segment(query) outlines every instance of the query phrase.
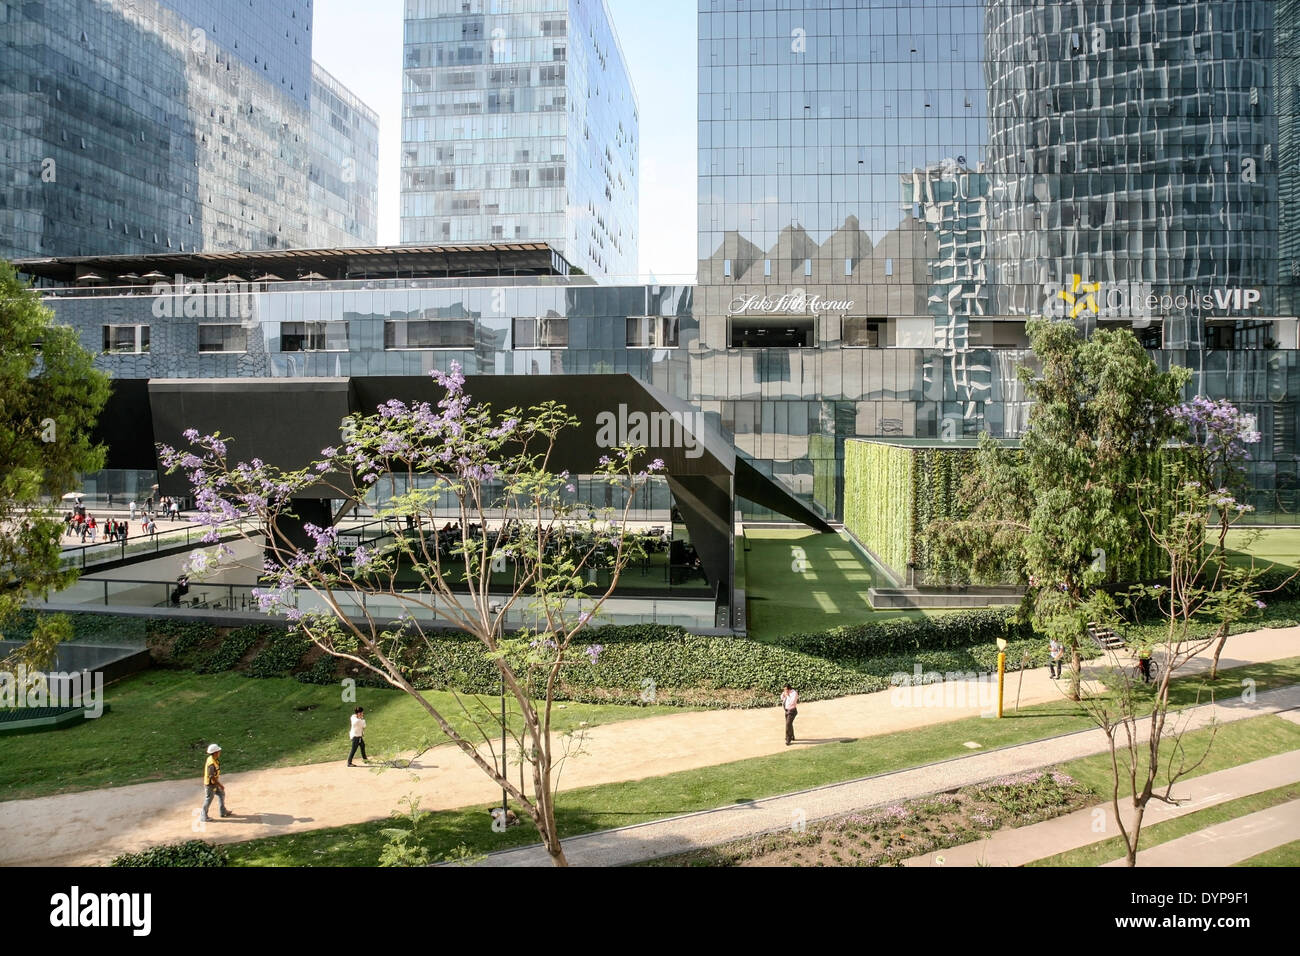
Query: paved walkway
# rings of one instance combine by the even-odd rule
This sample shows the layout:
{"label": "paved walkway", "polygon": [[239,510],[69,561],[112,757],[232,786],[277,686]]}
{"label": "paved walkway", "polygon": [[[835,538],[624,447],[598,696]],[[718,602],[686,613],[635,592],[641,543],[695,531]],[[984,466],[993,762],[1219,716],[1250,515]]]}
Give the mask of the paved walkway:
{"label": "paved walkway", "polygon": [[[1226,867],[1295,840],[1300,832],[1300,800],[1296,800],[1224,822],[1144,850],[1139,849],[1136,865],[1148,867]],[[1123,866],[1125,861],[1119,859],[1104,866]]]}
{"label": "paved walkway", "polygon": [[[903,863],[908,866],[933,866],[942,856],[944,866],[1019,866],[1120,835],[1111,820],[1112,808],[1108,802],[1033,825],[994,833],[987,839],[914,857]],[[1300,749],[1181,781],[1174,790],[1177,805],[1154,801],[1148,804],[1143,823],[1144,828],[1219,804],[1300,781]],[[1139,851],[1139,865],[1185,865],[1172,862],[1154,863],[1145,855],[1151,851]],[[1126,825],[1133,820],[1131,803],[1126,799],[1120,801]],[[1181,839],[1163,845],[1180,844]],[[1285,717],[1300,712],[1290,710]]]}
{"label": "paved walkway", "polygon": [[[404,796],[417,793],[425,810],[491,805],[501,795],[488,778],[452,746],[443,746],[425,753],[410,772],[391,770],[378,773],[346,767],[344,761],[240,773],[235,753],[227,754],[225,777],[234,818],[214,820],[197,832],[195,814],[201,799],[198,764],[193,780],[169,781],[0,803],[0,865],[100,863],[123,852],[199,836],[217,842],[232,842],[386,818]],[[778,708],[679,713],[597,726],[589,732],[581,756],[570,759],[562,769],[561,790],[631,780],[784,752],[782,715]],[[932,706],[915,706],[890,691],[804,704],[797,721],[798,747],[911,729],[979,714],[986,709],[987,683],[972,681],[923,688]],[[1295,656],[1300,652],[1300,627],[1241,634],[1230,638],[1221,666],[1228,667]],[[1026,672],[1019,696],[1023,705],[1062,699],[1064,687],[1040,669]],[[977,780],[1003,773],[1008,750],[989,754]],[[1007,713],[1016,697],[1019,674],[1008,675]],[[938,773],[930,790],[950,787]],[[1055,742],[1052,760],[1068,758]],[[887,795],[858,805],[894,798]]]}
{"label": "paved walkway", "polygon": [[[1101,730],[1088,730],[1045,740],[957,758],[951,760],[740,805],[571,838],[564,841],[566,857],[571,865],[618,866],[679,854],[862,809],[885,805],[1103,752],[1108,747]],[[1223,705],[1202,705],[1189,712],[1188,729],[1206,726],[1212,719],[1227,722],[1300,706],[1300,685],[1259,694],[1255,702],[1247,705],[1238,699]],[[536,845],[493,854],[480,865],[516,867],[549,865],[549,857]],[[1296,779],[1288,768],[1278,786]],[[1056,851],[1046,850],[1031,857],[1036,859]]]}

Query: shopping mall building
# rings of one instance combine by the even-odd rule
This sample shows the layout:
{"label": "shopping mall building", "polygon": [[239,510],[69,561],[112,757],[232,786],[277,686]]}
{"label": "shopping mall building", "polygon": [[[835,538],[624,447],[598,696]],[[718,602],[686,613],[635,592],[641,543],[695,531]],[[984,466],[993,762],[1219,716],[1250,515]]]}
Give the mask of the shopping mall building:
{"label": "shopping mall building", "polygon": [[[1029,412],[1014,371],[1027,360],[1025,320],[1035,314],[1070,319],[1082,329],[1130,326],[1160,364],[1192,368],[1191,392],[1229,399],[1256,416],[1263,437],[1249,468],[1258,521],[1292,523],[1297,507],[1297,284],[1300,262],[1300,160],[1296,141],[1300,0],[1195,0],[1163,3],[1104,0],[872,0],[699,0],[699,272],[695,285],[648,285],[574,274],[561,253],[543,243],[475,244],[287,253],[29,260],[20,267],[46,288],[59,321],[73,326],[118,379],[339,379],[421,375],[454,362],[480,376],[628,375],[689,407],[745,461],[821,517],[841,517],[843,441],[855,437],[955,438],[1018,435]],[[737,491],[737,508],[754,517],[794,511],[770,495],[757,505]],[[119,286],[116,276],[139,276],[129,288],[85,287],[86,272]]]}

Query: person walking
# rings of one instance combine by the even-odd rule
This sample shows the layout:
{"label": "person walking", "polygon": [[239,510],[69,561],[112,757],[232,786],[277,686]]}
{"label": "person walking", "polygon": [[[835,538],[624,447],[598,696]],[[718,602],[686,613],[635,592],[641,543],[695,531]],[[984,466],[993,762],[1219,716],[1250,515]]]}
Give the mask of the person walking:
{"label": "person walking", "polygon": [[349,767],[355,766],[353,759],[359,748],[363,761],[368,763],[364,739],[364,732],[366,724],[363,708],[357,707],[351,716],[350,727],[351,748],[347,763]]}
{"label": "person walking", "polygon": [[796,739],[794,733],[794,721],[797,716],[798,693],[790,684],[786,684],[781,695],[781,701],[784,709],[786,745],[788,746]]}
{"label": "person walking", "polygon": [[208,756],[205,764],[203,777],[205,797],[199,816],[200,822],[208,822],[208,811],[214,795],[218,800],[220,817],[226,817],[233,816],[233,812],[226,807],[225,800],[225,788],[220,778],[220,765],[221,749],[217,743],[211,743],[207,749]]}
{"label": "person walking", "polygon": [[136,518],[137,508],[137,503],[134,498],[129,503],[129,520],[133,522]]}
{"label": "person walking", "polygon": [[1049,639],[1049,673],[1051,679],[1056,680],[1060,678],[1063,664],[1064,646],[1054,637]]}

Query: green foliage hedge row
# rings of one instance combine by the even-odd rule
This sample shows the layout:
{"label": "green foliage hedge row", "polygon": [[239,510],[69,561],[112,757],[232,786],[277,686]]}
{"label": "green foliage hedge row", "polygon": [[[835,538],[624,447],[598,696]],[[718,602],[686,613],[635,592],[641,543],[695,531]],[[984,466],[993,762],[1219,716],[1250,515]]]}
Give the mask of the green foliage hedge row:
{"label": "green foliage hedge row", "polygon": [[200,840],[191,840],[182,843],[157,846],[141,852],[124,854],[114,858],[109,865],[115,867],[223,867],[229,865],[228,852],[224,846],[211,844]]}

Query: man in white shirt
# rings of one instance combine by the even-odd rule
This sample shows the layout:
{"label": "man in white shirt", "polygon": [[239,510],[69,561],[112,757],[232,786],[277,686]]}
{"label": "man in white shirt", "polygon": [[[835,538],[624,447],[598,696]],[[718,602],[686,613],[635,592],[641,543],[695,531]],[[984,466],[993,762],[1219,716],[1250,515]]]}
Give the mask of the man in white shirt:
{"label": "man in white shirt", "polygon": [[351,748],[347,764],[350,767],[354,766],[353,759],[358,749],[360,749],[363,761],[368,763],[364,739],[364,732],[366,724],[363,708],[357,707],[351,717],[351,726],[350,730]]}
{"label": "man in white shirt", "polygon": [[797,713],[798,693],[787,683],[781,695],[781,701],[784,709],[785,721],[786,745],[789,746],[795,739],[793,728]]}

